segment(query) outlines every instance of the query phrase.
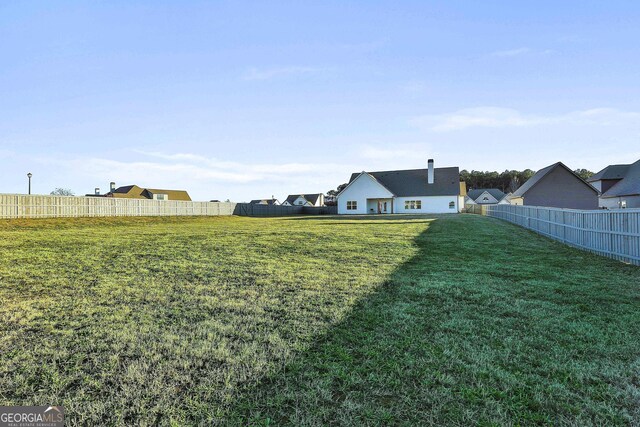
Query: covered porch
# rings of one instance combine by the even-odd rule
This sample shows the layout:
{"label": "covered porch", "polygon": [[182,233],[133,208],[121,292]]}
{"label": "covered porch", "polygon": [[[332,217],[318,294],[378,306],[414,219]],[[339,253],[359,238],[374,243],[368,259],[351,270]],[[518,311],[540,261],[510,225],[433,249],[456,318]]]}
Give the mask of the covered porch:
{"label": "covered porch", "polygon": [[367,214],[390,214],[394,213],[393,208],[393,198],[367,198]]}

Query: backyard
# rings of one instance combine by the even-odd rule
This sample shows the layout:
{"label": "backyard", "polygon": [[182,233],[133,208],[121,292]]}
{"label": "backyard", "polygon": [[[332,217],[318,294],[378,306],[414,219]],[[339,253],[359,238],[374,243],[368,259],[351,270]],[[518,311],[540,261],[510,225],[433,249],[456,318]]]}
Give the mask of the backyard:
{"label": "backyard", "polygon": [[64,405],[68,425],[294,425],[511,425],[522,424],[621,425],[640,424],[640,269],[564,246],[499,220],[473,215],[420,216],[240,218],[103,218],[0,221],[0,405]]}

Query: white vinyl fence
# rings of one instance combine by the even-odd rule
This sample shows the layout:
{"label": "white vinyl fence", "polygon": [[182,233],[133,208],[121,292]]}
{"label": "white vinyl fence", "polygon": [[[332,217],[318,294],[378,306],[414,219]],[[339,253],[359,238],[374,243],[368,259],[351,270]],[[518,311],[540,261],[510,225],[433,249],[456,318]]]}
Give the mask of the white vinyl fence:
{"label": "white vinyl fence", "polygon": [[94,217],[117,216],[208,216],[233,215],[236,208],[236,203],[212,202],[165,201],[153,200],[98,197],[80,197],[37,195],[0,194],[0,218],[42,218],[65,217]]}
{"label": "white vinyl fence", "polygon": [[600,210],[579,210],[526,206],[504,205],[488,206],[486,215],[508,221],[569,245],[632,264],[640,265],[640,209]]}

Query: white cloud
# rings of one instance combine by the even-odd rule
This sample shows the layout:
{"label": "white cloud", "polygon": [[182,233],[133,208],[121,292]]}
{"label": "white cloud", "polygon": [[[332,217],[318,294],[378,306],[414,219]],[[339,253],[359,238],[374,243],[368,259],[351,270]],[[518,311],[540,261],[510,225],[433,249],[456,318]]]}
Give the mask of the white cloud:
{"label": "white cloud", "polygon": [[281,67],[264,69],[252,68],[243,74],[243,80],[266,80],[278,77],[314,73],[322,70],[323,69],[305,66],[288,66],[286,67]]}
{"label": "white cloud", "polygon": [[551,49],[537,50],[526,47],[521,47],[512,49],[495,51],[489,54],[490,57],[500,57],[504,58],[520,56],[525,55],[547,55],[555,52]]}
{"label": "white cloud", "polygon": [[[343,182],[356,169],[353,165],[327,162],[309,163],[246,163],[216,159],[192,153],[175,153],[149,152],[134,150],[137,155],[135,160],[123,160],[111,158],[85,157],[63,158],[59,156],[48,156],[35,159],[43,170],[68,171],[66,175],[72,175],[78,181],[87,183],[87,188],[77,189],[78,194],[85,193],[95,186],[105,188],[108,182],[115,181],[118,186],[122,185],[135,184],[145,187],[187,189],[194,200],[223,199],[229,197],[237,201],[248,200],[252,198],[269,196],[275,194],[278,198],[297,192],[325,192]],[[130,155],[125,155],[120,158],[129,159]]]}
{"label": "white cloud", "polygon": [[516,56],[524,54],[531,52],[531,48],[522,47],[520,48],[519,48],[507,50],[496,51],[491,53],[491,56],[498,57],[509,57]]}
{"label": "white cloud", "polygon": [[459,110],[451,113],[419,116],[410,119],[410,124],[428,130],[436,132],[444,132],[464,130],[470,128],[495,128],[520,127],[559,124],[608,126],[626,123],[631,123],[640,120],[640,112],[630,112],[608,108],[597,108],[556,115],[540,115],[526,114],[514,109],[495,107],[479,107]]}

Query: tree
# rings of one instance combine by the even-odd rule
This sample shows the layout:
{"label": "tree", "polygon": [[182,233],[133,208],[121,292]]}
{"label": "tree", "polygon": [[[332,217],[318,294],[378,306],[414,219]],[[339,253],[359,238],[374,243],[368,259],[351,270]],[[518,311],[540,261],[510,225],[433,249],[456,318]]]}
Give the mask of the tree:
{"label": "tree", "polygon": [[338,186],[337,189],[332,189],[328,191],[326,193],[328,200],[324,201],[327,206],[336,206],[337,204],[335,200],[336,196],[349,184],[347,183],[343,183]]}
{"label": "tree", "polygon": [[594,175],[594,173],[586,169],[578,169],[574,170],[574,173],[579,176],[583,179],[586,180],[592,176]]}
{"label": "tree", "polygon": [[55,190],[50,193],[50,195],[65,196],[73,196],[75,195],[73,191],[69,189],[63,188],[56,188]]}
{"label": "tree", "polygon": [[516,191],[520,186],[520,182],[518,176],[516,175],[517,176],[512,176],[512,177],[509,183],[508,192],[512,193]]}
{"label": "tree", "polygon": [[495,171],[473,171],[462,170],[460,173],[460,179],[466,183],[468,190],[479,189],[496,188],[506,193],[512,192],[529,179],[535,173],[530,168],[523,171],[509,170],[499,173]]}

